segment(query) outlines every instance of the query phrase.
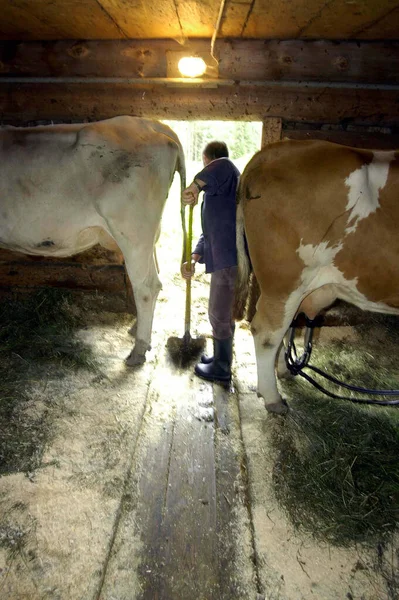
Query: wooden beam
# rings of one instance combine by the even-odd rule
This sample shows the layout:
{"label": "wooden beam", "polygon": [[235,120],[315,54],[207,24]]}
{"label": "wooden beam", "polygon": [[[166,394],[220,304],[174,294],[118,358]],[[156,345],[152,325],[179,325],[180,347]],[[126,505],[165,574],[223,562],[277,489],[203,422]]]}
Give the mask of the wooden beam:
{"label": "wooden beam", "polygon": [[33,263],[29,261],[6,264],[0,264],[0,287],[20,287],[24,288],[39,287],[52,287],[76,289],[91,291],[98,290],[106,292],[126,292],[126,279],[125,270],[122,265],[108,265],[104,266],[90,265],[82,265],[75,263],[50,263],[44,261]]}
{"label": "wooden beam", "polygon": [[399,134],[386,133],[353,131],[340,131],[328,129],[324,130],[304,129],[284,129],[283,136],[288,138],[297,140],[316,139],[329,141],[353,147],[366,148],[378,150],[391,150],[399,148]]}
{"label": "wooden beam", "polygon": [[281,118],[270,118],[264,120],[262,126],[262,134],[261,145],[262,149],[265,145],[281,140],[282,122]]}
{"label": "wooden beam", "polygon": [[136,315],[136,309],[131,285],[123,263],[123,255],[118,252],[111,252],[97,245],[91,249],[67,258],[59,258],[28,255],[3,249],[0,249],[0,294],[9,291],[30,291],[35,288],[57,287],[82,292],[92,292],[96,291],[113,294],[118,294],[125,299],[126,309]]}
{"label": "wooden beam", "polygon": [[[233,79],[237,81],[318,81],[364,83],[399,84],[399,42],[353,42],[305,41],[301,40],[271,41],[234,39],[230,40],[218,40],[215,49],[220,79]],[[0,42],[0,76],[44,76],[151,77],[168,77],[166,56],[168,52],[203,53],[209,56],[210,40],[188,40],[184,46],[171,39],[167,40],[65,41],[47,42]],[[212,71],[215,61],[209,61],[209,77],[213,77]]]}
{"label": "wooden beam", "polygon": [[234,40],[224,42],[220,50],[219,76],[240,80],[313,81],[368,83],[399,83],[399,43],[395,42],[385,44],[380,42],[367,43],[288,40],[284,41]]}
{"label": "wooden beam", "polygon": [[360,122],[374,124],[397,125],[399,121],[399,90],[334,88],[330,87],[314,87],[295,84],[240,85],[236,84],[222,86],[214,84],[204,87],[187,84],[178,85],[83,83],[85,84],[0,84],[0,119],[5,123],[23,124],[29,121],[46,120],[96,120],[123,114],[164,119],[213,119],[257,121],[269,117],[278,117],[293,121],[317,121],[335,123],[345,119],[356,119]]}

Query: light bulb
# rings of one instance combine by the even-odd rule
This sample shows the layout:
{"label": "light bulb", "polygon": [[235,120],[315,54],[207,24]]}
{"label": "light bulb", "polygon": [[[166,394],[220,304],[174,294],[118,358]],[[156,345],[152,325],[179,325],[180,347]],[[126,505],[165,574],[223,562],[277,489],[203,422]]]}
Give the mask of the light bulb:
{"label": "light bulb", "polygon": [[186,77],[190,77],[194,78],[203,75],[206,69],[206,64],[204,60],[200,57],[184,57],[179,60],[178,67],[181,74]]}

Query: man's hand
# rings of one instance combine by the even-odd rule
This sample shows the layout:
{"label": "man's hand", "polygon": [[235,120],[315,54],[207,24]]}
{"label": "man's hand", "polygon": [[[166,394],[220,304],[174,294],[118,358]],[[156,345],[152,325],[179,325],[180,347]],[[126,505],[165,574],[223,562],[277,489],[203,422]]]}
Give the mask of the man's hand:
{"label": "man's hand", "polygon": [[206,186],[206,183],[200,179],[195,178],[193,182],[182,192],[182,203],[186,205],[196,205],[198,202],[198,198],[199,194],[204,186]]}
{"label": "man's hand", "polygon": [[190,264],[187,262],[182,263],[181,268],[181,273],[184,279],[191,279],[195,272],[195,260],[192,260]]}
{"label": "man's hand", "polygon": [[197,186],[193,183],[185,189],[182,193],[182,203],[186,205],[190,205],[195,206],[198,202],[199,190]]}

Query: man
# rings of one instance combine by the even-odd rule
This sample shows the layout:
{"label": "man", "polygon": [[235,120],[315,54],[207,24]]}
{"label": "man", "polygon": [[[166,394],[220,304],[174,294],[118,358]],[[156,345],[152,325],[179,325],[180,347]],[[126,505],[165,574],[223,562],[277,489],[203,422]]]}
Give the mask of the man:
{"label": "man", "polygon": [[224,142],[214,141],[206,146],[203,152],[204,169],[194,177],[193,183],[183,191],[183,203],[190,205],[197,204],[200,191],[205,192],[201,210],[202,234],[192,254],[191,266],[184,262],[181,270],[183,277],[190,278],[194,275],[196,262],[205,263],[206,273],[211,273],[210,293],[208,311],[209,318],[212,328],[214,352],[213,357],[203,356],[195,368],[196,374],[210,381],[229,382],[231,378],[232,348],[234,325],[232,318],[232,310],[237,269],[236,234],[236,191],[240,174],[238,170],[230,160],[227,146]]}

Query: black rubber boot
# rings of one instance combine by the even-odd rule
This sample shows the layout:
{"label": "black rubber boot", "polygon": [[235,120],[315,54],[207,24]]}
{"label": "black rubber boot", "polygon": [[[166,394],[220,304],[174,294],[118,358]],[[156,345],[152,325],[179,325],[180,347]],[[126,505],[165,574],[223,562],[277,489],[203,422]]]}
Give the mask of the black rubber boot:
{"label": "black rubber boot", "polygon": [[[210,364],[214,360],[214,356],[209,356],[205,354],[203,354],[200,359],[201,363],[206,364]],[[235,322],[233,322],[232,327],[232,334],[234,338],[235,328]]]}
{"label": "black rubber boot", "polygon": [[233,337],[222,340],[214,339],[214,360],[208,364],[198,363],[195,367],[195,373],[199,376],[210,381],[230,382],[231,377],[232,351]]}
{"label": "black rubber boot", "polygon": [[200,359],[201,363],[204,364],[209,364],[213,362],[214,358],[214,356],[208,356],[204,354],[203,354]]}

